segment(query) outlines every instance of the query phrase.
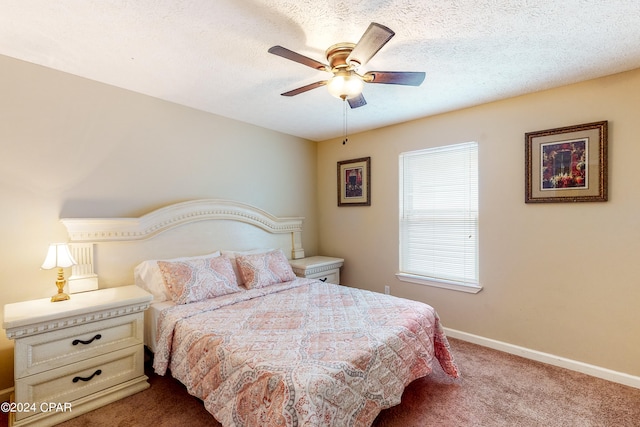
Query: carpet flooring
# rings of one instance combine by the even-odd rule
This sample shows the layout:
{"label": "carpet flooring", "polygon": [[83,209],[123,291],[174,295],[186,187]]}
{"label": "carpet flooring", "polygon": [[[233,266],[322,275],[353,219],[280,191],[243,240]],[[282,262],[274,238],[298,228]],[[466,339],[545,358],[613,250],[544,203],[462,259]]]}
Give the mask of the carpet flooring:
{"label": "carpet flooring", "polygon": [[[625,386],[450,338],[451,346],[462,374],[460,379],[452,380],[438,368],[429,376],[415,381],[406,388],[400,405],[382,411],[373,424],[374,427],[502,427],[629,427],[640,426],[640,389]],[[186,425],[194,427],[205,426],[220,426],[204,408],[202,402],[188,394],[182,385],[170,377],[159,377],[147,369],[151,388],[63,423],[59,427],[113,427],[146,426],[163,427]],[[6,414],[0,414],[0,423],[6,423]]]}

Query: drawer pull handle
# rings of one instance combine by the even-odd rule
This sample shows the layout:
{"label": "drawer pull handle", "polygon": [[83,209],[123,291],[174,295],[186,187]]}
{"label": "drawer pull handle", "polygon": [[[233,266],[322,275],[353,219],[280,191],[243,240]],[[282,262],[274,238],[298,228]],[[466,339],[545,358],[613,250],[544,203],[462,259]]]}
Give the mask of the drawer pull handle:
{"label": "drawer pull handle", "polygon": [[81,340],[77,339],[73,340],[72,345],[77,345],[81,343],[82,344],[87,345],[91,343],[95,340],[101,339],[102,338],[101,334],[98,334],[89,340]]}
{"label": "drawer pull handle", "polygon": [[319,281],[325,282],[329,279],[326,277],[318,280],[321,280]]}
{"label": "drawer pull handle", "polygon": [[92,374],[92,375],[88,377],[81,377],[77,376],[72,379],[73,383],[77,383],[78,381],[82,381],[86,382],[91,380],[92,379],[97,375],[99,375],[103,372],[99,369]]}

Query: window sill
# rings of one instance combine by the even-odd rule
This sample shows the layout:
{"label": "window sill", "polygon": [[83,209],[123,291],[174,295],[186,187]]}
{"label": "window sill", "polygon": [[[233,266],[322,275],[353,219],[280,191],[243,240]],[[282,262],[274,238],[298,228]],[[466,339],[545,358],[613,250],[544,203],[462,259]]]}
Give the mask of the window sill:
{"label": "window sill", "polygon": [[428,279],[422,276],[408,274],[406,273],[397,273],[396,276],[399,280],[412,283],[434,287],[469,293],[475,294],[479,292],[483,289],[481,285],[467,284],[462,284],[454,282],[441,281],[434,279]]}

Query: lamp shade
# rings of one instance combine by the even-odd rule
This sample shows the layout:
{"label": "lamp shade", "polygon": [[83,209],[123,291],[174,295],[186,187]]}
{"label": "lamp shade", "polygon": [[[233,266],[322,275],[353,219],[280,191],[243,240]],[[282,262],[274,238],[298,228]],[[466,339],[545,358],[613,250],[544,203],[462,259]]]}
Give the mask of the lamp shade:
{"label": "lamp shade", "polygon": [[76,260],[72,256],[69,249],[68,244],[64,243],[55,243],[50,245],[46,258],[44,262],[41,267],[42,269],[63,268],[69,267],[77,264]]}

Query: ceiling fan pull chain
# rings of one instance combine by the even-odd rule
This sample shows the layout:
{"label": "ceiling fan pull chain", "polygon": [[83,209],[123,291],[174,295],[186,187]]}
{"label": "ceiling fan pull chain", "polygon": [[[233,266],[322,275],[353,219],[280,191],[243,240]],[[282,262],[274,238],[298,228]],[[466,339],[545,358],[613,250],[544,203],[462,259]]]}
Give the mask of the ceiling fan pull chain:
{"label": "ceiling fan pull chain", "polygon": [[343,145],[345,145],[348,140],[348,133],[347,112],[347,102],[345,97],[343,100],[343,128],[344,134]]}

